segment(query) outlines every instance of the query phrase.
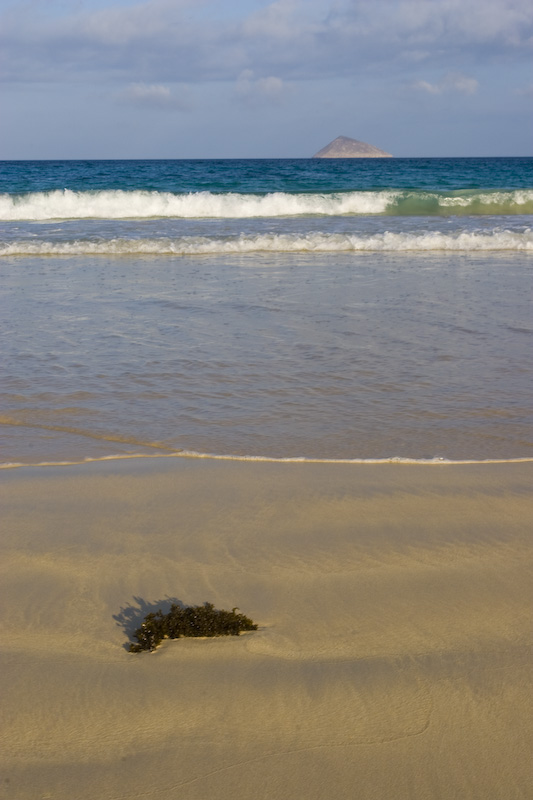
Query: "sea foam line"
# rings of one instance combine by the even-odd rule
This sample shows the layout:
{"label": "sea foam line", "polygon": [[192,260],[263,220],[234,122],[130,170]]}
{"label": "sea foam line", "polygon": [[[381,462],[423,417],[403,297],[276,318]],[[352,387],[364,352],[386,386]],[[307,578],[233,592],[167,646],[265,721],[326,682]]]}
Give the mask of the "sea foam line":
{"label": "sea foam line", "polygon": [[402,233],[388,232],[364,236],[353,234],[329,233],[240,235],[226,238],[193,236],[173,238],[118,238],[107,240],[78,240],[63,242],[24,240],[0,243],[0,256],[62,256],[93,255],[97,256],[148,255],[182,256],[228,254],[242,254],[258,252],[280,253],[285,252],[326,253],[330,252],[475,251],[533,251],[533,229],[528,228],[523,231],[497,230],[489,232],[470,232],[444,233],[439,231]]}
{"label": "sea foam line", "polygon": [[75,460],[32,462],[16,462],[0,463],[0,470],[16,469],[20,468],[81,466],[85,464],[125,460],[152,459],[176,459],[222,461],[288,464],[328,464],[351,465],[413,465],[436,466],[471,465],[533,463],[533,457],[524,457],[504,459],[448,459],[443,457],[423,458],[400,457],[368,458],[323,458],[301,457],[279,457],[204,453],[192,451],[183,450],[175,453],[143,454],[120,454],[86,458]]}
{"label": "sea foam line", "polygon": [[260,217],[370,215],[380,214],[401,215],[481,215],[485,214],[508,215],[533,213],[533,189],[480,191],[476,190],[448,192],[408,191],[393,188],[370,191],[348,191],[328,193],[298,193],[274,192],[261,195],[202,191],[186,193],[134,190],[73,191],[68,189],[12,195],[6,193],[0,195],[0,220],[7,221],[22,220],[38,221],[74,219],[229,218],[247,218]]}

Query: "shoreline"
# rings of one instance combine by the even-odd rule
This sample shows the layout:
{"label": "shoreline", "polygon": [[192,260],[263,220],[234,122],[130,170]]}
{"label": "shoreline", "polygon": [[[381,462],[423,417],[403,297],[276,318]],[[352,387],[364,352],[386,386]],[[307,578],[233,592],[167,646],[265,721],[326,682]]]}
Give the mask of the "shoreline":
{"label": "shoreline", "polygon": [[[426,464],[258,462],[146,456],[89,462],[74,466],[24,467],[3,471],[0,486],[4,523],[0,536],[2,649],[1,658],[6,694],[1,757],[5,796],[24,800],[40,796],[63,800],[124,800],[136,797],[233,800],[353,798],[354,786],[364,798],[429,799],[527,797],[531,783],[531,665],[533,466],[529,463],[439,464],[449,469],[428,470]],[[165,641],[153,654],[127,654],[129,636],[146,613],[175,599],[191,605],[208,601],[223,609],[236,606],[260,625],[255,633],[218,639]]]}
{"label": "shoreline", "polygon": [[45,461],[37,462],[12,462],[0,463],[0,470],[7,470],[25,468],[50,467],[71,467],[94,463],[143,459],[180,459],[260,463],[301,464],[375,465],[395,464],[414,465],[437,465],[446,466],[533,463],[533,456],[505,458],[470,459],[456,459],[437,456],[428,458],[420,458],[404,456],[379,457],[375,458],[327,458],[297,456],[279,457],[269,456],[207,453],[184,450],[170,453],[141,453],[115,454],[83,458],[79,460]]}

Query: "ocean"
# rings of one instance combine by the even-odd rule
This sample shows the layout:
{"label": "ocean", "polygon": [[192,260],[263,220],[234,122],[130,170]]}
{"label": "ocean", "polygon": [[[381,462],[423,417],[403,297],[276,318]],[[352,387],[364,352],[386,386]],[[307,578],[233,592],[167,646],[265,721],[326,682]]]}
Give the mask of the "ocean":
{"label": "ocean", "polygon": [[2,357],[0,367],[0,464],[70,463],[113,457],[192,455],[266,459],[482,461],[533,458],[533,328],[531,271],[533,251],[533,159],[527,158],[463,159],[317,159],[279,160],[13,161],[0,163],[0,284]]}

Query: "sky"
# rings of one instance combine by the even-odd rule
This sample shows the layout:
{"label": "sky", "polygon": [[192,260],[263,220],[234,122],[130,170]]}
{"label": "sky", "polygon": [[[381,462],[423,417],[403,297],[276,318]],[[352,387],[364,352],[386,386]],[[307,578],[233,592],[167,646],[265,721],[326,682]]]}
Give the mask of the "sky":
{"label": "sky", "polygon": [[0,0],[0,159],[119,158],[306,158],[340,135],[366,141],[398,157],[479,156],[533,156],[533,1],[525,0],[231,0]]}

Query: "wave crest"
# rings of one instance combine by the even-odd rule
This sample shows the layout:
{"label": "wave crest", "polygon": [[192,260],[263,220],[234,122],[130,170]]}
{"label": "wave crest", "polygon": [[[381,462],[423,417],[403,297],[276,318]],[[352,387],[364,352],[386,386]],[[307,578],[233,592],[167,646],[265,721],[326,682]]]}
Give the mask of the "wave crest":
{"label": "wave crest", "polygon": [[18,241],[0,244],[0,256],[57,256],[98,255],[111,256],[132,255],[177,256],[231,254],[242,254],[260,252],[280,253],[287,252],[323,253],[334,252],[414,252],[447,251],[533,251],[533,229],[529,228],[522,232],[499,230],[489,232],[462,232],[451,234],[441,232],[403,233],[384,232],[379,234],[363,236],[352,234],[329,233],[241,235],[227,238],[187,236],[189,237],[141,239],[81,240],[65,242],[35,241]]}
{"label": "wave crest", "polygon": [[449,216],[454,215],[512,215],[533,213],[533,189],[506,191],[477,191],[444,193],[389,190],[294,194],[278,192],[261,195],[231,193],[219,194],[206,191],[178,195],[170,192],[109,190],[80,192],[66,189],[47,192],[39,192],[22,195],[0,194],[0,221],[41,221],[67,219],[144,219],[163,218],[204,219],[304,216],[384,215],[402,216],[417,215]]}

